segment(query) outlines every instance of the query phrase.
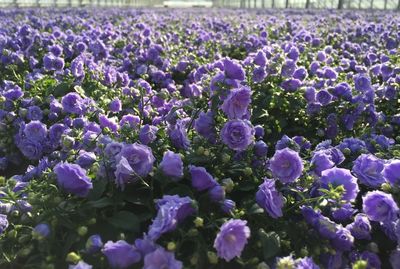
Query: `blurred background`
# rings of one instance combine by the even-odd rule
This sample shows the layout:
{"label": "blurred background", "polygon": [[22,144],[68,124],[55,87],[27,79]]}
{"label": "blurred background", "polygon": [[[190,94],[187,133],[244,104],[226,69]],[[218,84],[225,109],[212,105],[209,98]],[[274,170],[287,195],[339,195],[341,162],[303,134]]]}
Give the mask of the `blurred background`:
{"label": "blurred background", "polygon": [[400,0],[0,0],[0,7],[63,7],[96,6],[121,6],[144,7],[186,8],[194,7],[205,8],[218,7],[241,8],[287,8],[330,9],[373,9],[400,10]]}

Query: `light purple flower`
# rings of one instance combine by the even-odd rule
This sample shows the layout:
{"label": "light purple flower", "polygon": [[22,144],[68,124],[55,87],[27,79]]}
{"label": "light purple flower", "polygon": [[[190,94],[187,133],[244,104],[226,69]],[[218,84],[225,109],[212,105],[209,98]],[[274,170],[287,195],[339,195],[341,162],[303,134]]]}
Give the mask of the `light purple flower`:
{"label": "light purple flower", "polygon": [[343,186],[344,188],[344,192],[342,195],[342,199],[348,201],[352,201],[356,198],[359,191],[359,188],[357,183],[357,179],[351,174],[349,170],[335,167],[330,169],[324,170],[321,174],[320,182],[321,184],[321,188],[329,189],[330,185],[334,187]]}
{"label": "light purple flower", "polygon": [[235,119],[236,120],[231,120],[226,123],[223,127],[221,131],[221,138],[224,144],[228,145],[228,147],[236,151],[243,151],[247,149],[249,145],[254,142],[254,134],[255,132],[253,127],[249,121],[245,120],[241,120]]}
{"label": "light purple flower", "polygon": [[277,218],[282,217],[283,213],[282,212],[282,208],[284,204],[284,200],[282,194],[277,191],[275,185],[275,180],[265,179],[264,182],[260,185],[258,190],[256,194],[256,200],[259,206],[263,208],[272,218]]}
{"label": "light purple flower", "polygon": [[363,198],[363,210],[370,220],[380,222],[389,222],[394,220],[398,218],[398,213],[399,209],[391,194],[388,194],[381,191],[371,191],[366,194]]}
{"label": "light purple flower", "polygon": [[288,148],[284,148],[284,149],[276,151],[274,155],[270,161],[270,169],[275,179],[279,179],[283,183],[289,183],[293,182],[298,179],[301,175],[303,170],[303,164],[302,160],[297,152]]}

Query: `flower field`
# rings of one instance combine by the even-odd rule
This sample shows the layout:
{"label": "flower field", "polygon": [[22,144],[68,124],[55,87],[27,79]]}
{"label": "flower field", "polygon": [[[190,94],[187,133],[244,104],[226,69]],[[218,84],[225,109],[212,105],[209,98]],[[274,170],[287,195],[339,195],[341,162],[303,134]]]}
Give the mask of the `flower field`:
{"label": "flower field", "polygon": [[400,268],[400,13],[387,13],[308,11],[282,11],[127,9],[3,9],[0,15],[0,268],[86,269],[90,268],[199,269],[333,269],[346,268],[357,269]]}

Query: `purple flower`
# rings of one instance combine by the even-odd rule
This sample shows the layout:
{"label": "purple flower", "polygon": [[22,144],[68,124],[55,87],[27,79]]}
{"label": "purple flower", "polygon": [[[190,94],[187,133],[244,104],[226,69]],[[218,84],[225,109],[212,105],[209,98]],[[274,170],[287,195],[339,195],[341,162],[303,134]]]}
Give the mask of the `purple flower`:
{"label": "purple flower", "polygon": [[60,163],[55,166],[54,171],[56,175],[58,185],[67,192],[74,194],[80,197],[84,197],[88,195],[89,191],[93,188],[92,183],[86,174],[86,171],[77,164],[71,164],[66,162],[64,163]]}
{"label": "purple flower", "polygon": [[36,225],[32,232],[33,235],[38,238],[45,238],[49,236],[51,231],[50,230],[50,226],[48,224],[44,223],[39,223],[41,224]]}
{"label": "purple flower", "polygon": [[217,183],[210,173],[208,173],[204,167],[198,167],[191,165],[189,167],[189,171],[191,175],[191,179],[192,185],[196,190],[201,191],[207,190],[211,188],[217,184]]}
{"label": "purple flower", "polygon": [[224,201],[220,203],[221,207],[221,210],[225,213],[227,214],[231,214],[236,205],[236,204],[233,200],[227,199],[224,200]]}
{"label": "purple flower", "polygon": [[351,174],[349,170],[335,167],[330,169],[324,170],[321,174],[320,182],[321,184],[321,188],[329,189],[331,184],[335,188],[339,186],[344,186],[344,192],[342,195],[342,199],[348,201],[353,201],[357,196],[359,189],[357,183],[357,179]]}
{"label": "purple flower", "polygon": [[2,234],[7,228],[9,224],[7,217],[7,215],[1,214],[0,215],[0,234]]}
{"label": "purple flower", "polygon": [[112,100],[109,105],[109,107],[110,111],[114,112],[118,112],[121,111],[122,107],[122,105],[121,101],[117,98],[113,100]]}
{"label": "purple flower", "polygon": [[211,201],[216,202],[217,202],[221,201],[225,199],[225,192],[224,188],[220,185],[217,184],[210,189],[209,189],[208,193],[211,200]]}
{"label": "purple flower", "polygon": [[253,81],[257,83],[260,82],[261,82],[266,78],[267,74],[264,67],[258,67],[253,70]]}
{"label": "purple flower", "polygon": [[135,128],[139,125],[140,121],[140,118],[137,116],[129,114],[123,116],[122,117],[119,123],[120,127],[127,125],[131,128]]}
{"label": "purple flower", "polygon": [[320,90],[316,95],[316,101],[320,103],[320,104],[324,106],[327,105],[331,102],[332,98],[332,96],[328,91],[324,90]]}
{"label": "purple flower", "polygon": [[391,263],[392,268],[400,268],[400,248],[398,248],[396,249],[391,252],[390,259],[390,265]]}
{"label": "purple flower", "polygon": [[391,194],[388,194],[381,191],[371,191],[366,194],[363,198],[363,210],[370,220],[380,222],[389,222],[394,220],[398,218],[398,213],[399,209]]}
{"label": "purple flower", "polygon": [[172,143],[176,148],[185,150],[189,148],[190,144],[190,142],[187,136],[186,126],[185,121],[181,120],[178,120],[176,124],[171,126],[168,130],[168,133]]}
{"label": "purple flower", "polygon": [[68,269],[91,269],[94,267],[90,265],[81,260],[82,261],[80,261],[75,265],[69,265]]}
{"label": "purple flower", "polygon": [[398,186],[400,183],[400,160],[392,160],[387,164],[385,165],[383,170],[382,174],[385,180],[389,182],[392,186]]}
{"label": "purple flower", "polygon": [[77,164],[83,168],[86,169],[90,168],[96,160],[96,156],[95,153],[91,152],[81,151],[76,161]]}
{"label": "purple flower", "polygon": [[141,143],[146,145],[153,142],[156,138],[157,132],[158,132],[158,128],[152,125],[145,124],[140,130],[139,135],[139,139]]}
{"label": "purple flower", "polygon": [[254,129],[250,122],[246,120],[242,120],[234,119],[236,120],[231,120],[226,123],[223,127],[221,131],[221,138],[224,144],[228,145],[229,148],[236,151],[242,151],[246,150],[249,145],[254,142]]}
{"label": "purple flower", "polygon": [[194,128],[199,134],[207,139],[212,143],[216,140],[215,124],[212,111],[207,111],[209,112],[205,113],[202,111],[197,118],[194,123]]}
{"label": "purple flower", "polygon": [[109,241],[103,246],[102,252],[107,258],[109,265],[113,268],[127,268],[135,263],[139,262],[141,258],[140,254],[135,247],[129,244],[125,240],[120,240],[116,242]]}
{"label": "purple flower", "polygon": [[246,87],[242,87],[240,88],[231,90],[228,96],[224,101],[221,107],[222,111],[227,115],[229,119],[241,119],[247,114],[249,103],[250,105],[251,99],[251,92],[250,88]]}
{"label": "purple flower", "polygon": [[282,67],[281,72],[281,76],[291,78],[294,73],[296,69],[296,65],[295,61],[288,59],[284,64]]}
{"label": "purple flower", "polygon": [[355,76],[354,81],[355,85],[355,89],[358,91],[363,92],[369,91],[367,90],[371,89],[371,82],[370,78],[365,75],[361,74]]}
{"label": "purple flower", "polygon": [[316,174],[320,176],[323,171],[331,168],[335,166],[335,164],[332,159],[332,157],[327,150],[320,150],[315,152],[314,152],[313,156],[311,160],[311,166],[313,170]]}
{"label": "purple flower", "polygon": [[164,195],[162,199],[158,200],[157,203],[158,212],[156,217],[153,221],[149,228],[148,237],[152,240],[156,240],[163,234],[170,231],[176,229],[178,223],[182,222],[186,217],[194,213],[193,202],[189,197],[180,197],[176,195],[172,196]]}
{"label": "purple flower", "polygon": [[259,66],[264,67],[266,65],[267,61],[267,60],[266,56],[264,52],[260,50],[261,51],[258,51],[254,58],[254,63]]}
{"label": "purple flower", "polygon": [[81,115],[84,112],[85,108],[84,100],[78,94],[74,92],[72,92],[62,97],[61,102],[62,106],[64,111],[68,113]]}
{"label": "purple flower", "polygon": [[382,170],[384,169],[384,164],[382,160],[378,158],[371,154],[362,154],[354,161],[352,171],[357,176],[361,183],[367,186],[375,188],[380,186],[384,181]]}
{"label": "purple flower", "polygon": [[282,217],[282,208],[284,204],[284,200],[282,195],[276,189],[274,180],[266,179],[263,181],[265,182],[260,185],[258,190],[256,194],[256,200],[259,206],[263,208],[272,218],[277,218]]}
{"label": "purple flower", "polygon": [[351,262],[355,262],[358,260],[362,260],[367,262],[367,266],[366,269],[380,269],[381,267],[381,262],[378,255],[372,252],[368,251],[363,251],[362,253],[352,252],[349,256]]}
{"label": "purple flower", "polygon": [[231,260],[235,257],[239,257],[245,246],[250,235],[250,228],[246,225],[247,221],[236,219],[231,219],[223,224],[220,229],[220,232],[218,233],[214,242],[214,247],[217,251],[218,256],[224,259],[229,262]]}
{"label": "purple flower", "polygon": [[168,176],[172,177],[174,179],[179,179],[183,177],[183,162],[180,155],[169,150],[164,153],[164,154],[163,158],[160,164],[160,167],[163,173]]}
{"label": "purple flower", "polygon": [[32,121],[25,125],[24,129],[23,130],[25,136],[30,140],[35,142],[39,142],[44,141],[47,135],[47,129],[46,125],[39,121],[35,121],[37,120],[33,121]]}
{"label": "purple flower", "polygon": [[27,115],[27,119],[30,120],[38,120],[38,121],[42,120],[43,116],[43,113],[39,106],[30,106],[28,109]]}
{"label": "purple flower", "polygon": [[118,162],[116,166],[115,177],[115,182],[119,188],[120,187],[123,191],[124,189],[126,184],[137,180],[138,179],[128,161],[125,157],[121,157]]}
{"label": "purple flower", "polygon": [[22,153],[25,157],[31,160],[37,160],[41,158],[43,153],[43,148],[41,142],[33,141],[29,139],[22,139],[22,141],[17,144],[18,147]]}
{"label": "purple flower", "polygon": [[285,91],[290,92],[294,92],[300,88],[302,84],[302,82],[301,81],[297,79],[292,78],[290,79],[284,80],[280,85]]}
{"label": "purple flower", "polygon": [[86,242],[85,248],[86,248],[87,253],[92,254],[98,251],[100,251],[103,245],[103,243],[100,235],[96,234],[95,235],[91,235]]}
{"label": "purple flower", "polygon": [[136,143],[132,144],[127,144],[122,147],[122,149],[116,157],[117,162],[119,163],[123,156],[126,159],[130,167],[132,168],[136,175],[143,177],[147,176],[153,168],[153,164],[155,159],[150,148],[144,145],[139,144]]}
{"label": "purple flower", "polygon": [[257,157],[262,157],[266,156],[268,151],[268,147],[266,143],[263,141],[260,140],[256,142],[254,146],[254,152]]}
{"label": "purple flower", "polygon": [[303,257],[305,258],[297,259],[295,262],[295,268],[298,269],[320,269],[320,267],[314,263],[313,259],[309,257]]}
{"label": "purple flower", "polygon": [[335,221],[341,222],[349,220],[357,210],[353,209],[352,205],[351,203],[347,203],[343,205],[341,205],[337,208],[334,208],[331,213],[332,216]]}
{"label": "purple flower", "polygon": [[372,237],[370,236],[371,230],[371,226],[368,218],[367,215],[363,214],[357,214],[354,219],[354,222],[346,226],[346,227],[356,239],[364,239],[368,240]]}
{"label": "purple flower", "polygon": [[270,169],[275,179],[279,179],[283,183],[289,183],[293,182],[301,176],[303,169],[303,164],[302,160],[297,152],[287,148],[280,150],[276,151],[274,155],[270,161]]}
{"label": "purple flower", "polygon": [[238,63],[232,60],[228,59],[224,59],[223,62],[225,76],[230,79],[239,80],[241,81],[245,79],[245,73],[241,65]]}
{"label": "purple flower", "polygon": [[169,252],[164,249],[160,247],[154,251],[150,253],[147,254],[144,258],[144,265],[143,269],[159,269],[163,268],[168,269],[179,269],[183,268],[182,262],[176,260],[174,254],[171,252]]}

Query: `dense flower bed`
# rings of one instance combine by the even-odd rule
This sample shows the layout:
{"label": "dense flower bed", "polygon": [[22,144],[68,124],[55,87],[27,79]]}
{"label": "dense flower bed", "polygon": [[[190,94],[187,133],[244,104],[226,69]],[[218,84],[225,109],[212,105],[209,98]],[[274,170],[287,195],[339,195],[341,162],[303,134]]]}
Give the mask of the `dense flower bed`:
{"label": "dense flower bed", "polygon": [[67,10],[0,10],[0,174],[0,268],[142,268],[146,269],[215,268],[299,269],[312,268],[400,268],[400,224],[399,215],[400,187],[400,18],[398,13],[317,12],[206,10]]}

